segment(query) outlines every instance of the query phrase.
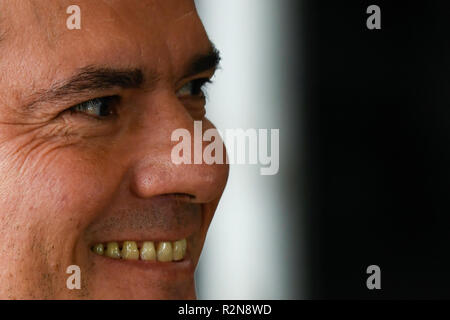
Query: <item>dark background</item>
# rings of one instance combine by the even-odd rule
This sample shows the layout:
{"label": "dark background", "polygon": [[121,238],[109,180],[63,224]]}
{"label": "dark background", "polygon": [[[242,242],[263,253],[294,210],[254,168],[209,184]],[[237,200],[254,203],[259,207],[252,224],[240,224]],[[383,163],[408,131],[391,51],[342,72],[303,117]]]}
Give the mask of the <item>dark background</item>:
{"label": "dark background", "polygon": [[[303,185],[308,231],[309,272],[307,276],[312,298],[381,298],[385,299],[428,298],[450,298],[450,201],[450,140],[449,71],[450,11],[445,1],[336,1],[304,0],[301,5],[293,4],[293,14],[298,14],[299,42],[304,53],[300,73],[304,94],[302,122],[305,128],[301,133],[306,146],[303,150],[304,167],[307,177]],[[366,9],[372,3],[381,7],[382,30],[370,30],[366,29]],[[381,290],[368,290],[366,286],[366,267],[373,264],[381,267]]]}

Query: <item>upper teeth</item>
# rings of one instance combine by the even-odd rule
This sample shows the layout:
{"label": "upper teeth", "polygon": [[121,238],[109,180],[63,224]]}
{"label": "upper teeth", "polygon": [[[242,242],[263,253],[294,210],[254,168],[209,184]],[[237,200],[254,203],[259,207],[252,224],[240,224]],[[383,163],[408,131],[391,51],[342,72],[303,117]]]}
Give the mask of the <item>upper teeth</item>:
{"label": "upper teeth", "polygon": [[171,242],[167,241],[159,242],[155,245],[154,241],[144,241],[140,246],[134,241],[125,241],[122,243],[121,250],[118,242],[109,242],[105,245],[102,243],[97,244],[91,248],[93,252],[99,255],[104,255],[110,258],[118,259],[135,260],[157,261],[164,262],[177,261],[181,260],[185,257],[187,246],[186,238],[181,240]]}

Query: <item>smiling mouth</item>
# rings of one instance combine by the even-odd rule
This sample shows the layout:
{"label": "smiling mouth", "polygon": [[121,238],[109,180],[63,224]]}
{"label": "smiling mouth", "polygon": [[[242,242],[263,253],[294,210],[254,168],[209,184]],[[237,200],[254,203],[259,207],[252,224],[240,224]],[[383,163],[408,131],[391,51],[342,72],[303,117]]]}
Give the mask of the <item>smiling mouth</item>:
{"label": "smiling mouth", "polygon": [[99,243],[91,247],[91,250],[98,255],[113,259],[134,260],[168,262],[175,262],[182,261],[186,255],[187,245],[187,240],[185,239],[174,241],[162,241],[158,242],[150,241],[144,241],[140,242],[132,241],[123,241],[120,246],[119,242],[115,242]]}

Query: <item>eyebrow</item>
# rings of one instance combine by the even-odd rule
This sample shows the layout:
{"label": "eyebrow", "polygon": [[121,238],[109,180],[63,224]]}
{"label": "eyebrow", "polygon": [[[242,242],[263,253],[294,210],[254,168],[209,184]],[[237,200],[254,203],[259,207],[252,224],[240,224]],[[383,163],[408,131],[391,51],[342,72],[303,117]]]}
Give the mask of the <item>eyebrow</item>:
{"label": "eyebrow", "polygon": [[95,91],[104,91],[119,87],[124,89],[141,87],[144,82],[144,76],[142,70],[138,69],[123,70],[117,69],[91,66],[87,66],[79,70],[77,74],[66,80],[60,81],[52,86],[48,89],[42,90],[32,94],[30,101],[23,107],[27,111],[34,111],[37,105],[44,103],[50,103],[60,101],[69,101],[75,96],[79,96],[84,93]]}
{"label": "eyebrow", "polygon": [[[153,88],[160,77],[154,70],[146,78],[142,70],[138,68],[132,69],[117,69],[104,67],[88,66],[79,70],[77,74],[66,80],[60,81],[49,88],[32,94],[30,101],[23,107],[27,111],[33,111],[38,104],[66,101],[71,101],[74,97],[78,97],[83,94],[90,93],[94,91],[104,91],[116,88],[128,89],[141,88],[145,82],[150,89]],[[221,60],[219,52],[212,43],[208,53],[195,56],[189,63],[184,77],[189,77],[212,69],[216,70]]]}
{"label": "eyebrow", "polygon": [[207,54],[204,54],[195,56],[189,64],[189,67],[185,76],[186,77],[192,76],[209,70],[216,70],[218,67],[221,60],[220,53],[215,46],[211,43],[209,51]]}

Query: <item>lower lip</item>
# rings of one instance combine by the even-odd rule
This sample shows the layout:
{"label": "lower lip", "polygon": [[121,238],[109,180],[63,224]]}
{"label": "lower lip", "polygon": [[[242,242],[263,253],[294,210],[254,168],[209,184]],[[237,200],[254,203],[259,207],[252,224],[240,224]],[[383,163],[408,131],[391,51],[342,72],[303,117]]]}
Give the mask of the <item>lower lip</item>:
{"label": "lower lip", "polygon": [[195,270],[194,265],[187,252],[185,257],[182,261],[165,262],[137,260],[115,259],[103,256],[98,255],[92,252],[93,259],[101,266],[112,268],[116,269],[116,272],[119,272],[125,268],[127,273],[133,270],[132,269],[136,270],[140,272],[148,273],[163,273],[169,275],[173,273],[178,276],[183,275],[189,276],[193,274]]}

